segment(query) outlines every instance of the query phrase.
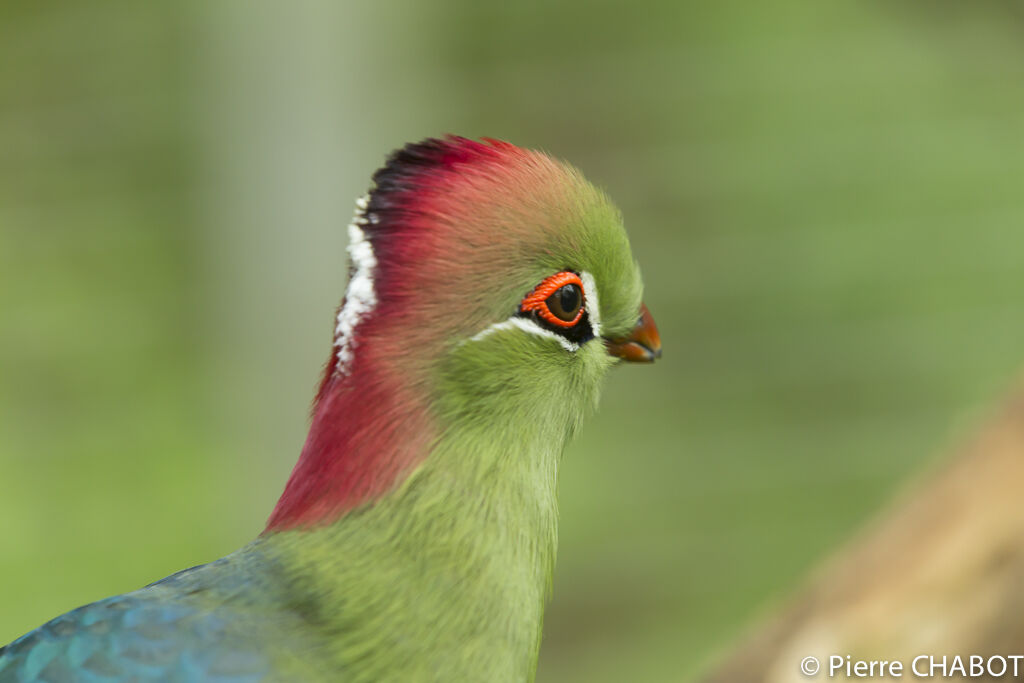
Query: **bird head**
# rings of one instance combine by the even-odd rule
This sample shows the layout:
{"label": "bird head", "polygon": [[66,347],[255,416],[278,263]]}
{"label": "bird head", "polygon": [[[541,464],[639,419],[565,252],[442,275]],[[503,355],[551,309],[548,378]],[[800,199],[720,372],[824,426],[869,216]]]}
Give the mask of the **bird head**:
{"label": "bird head", "polygon": [[651,362],[661,354],[658,332],[642,300],[642,282],[617,208],[572,166],[505,142],[448,137],[411,144],[395,152],[374,176],[371,192],[359,202],[349,233],[350,281],[336,320],[333,350],[314,407],[313,425],[303,453],[270,525],[289,526],[329,519],[386,491],[427,456],[433,443],[454,428],[494,429],[496,439],[537,430],[563,443],[589,408],[595,405],[604,374],[619,361]]}

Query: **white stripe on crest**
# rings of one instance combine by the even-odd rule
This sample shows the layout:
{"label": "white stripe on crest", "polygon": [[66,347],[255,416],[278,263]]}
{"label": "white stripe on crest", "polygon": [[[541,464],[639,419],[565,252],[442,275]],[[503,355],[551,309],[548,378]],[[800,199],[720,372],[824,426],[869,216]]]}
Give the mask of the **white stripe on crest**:
{"label": "white stripe on crest", "polygon": [[337,355],[337,371],[341,374],[345,374],[354,356],[355,346],[354,332],[359,323],[377,306],[377,299],[374,283],[374,278],[377,262],[372,245],[362,228],[368,224],[376,222],[374,215],[368,220],[366,214],[368,203],[368,196],[363,196],[356,201],[356,211],[348,228],[349,244],[347,249],[352,265],[352,270],[345,296],[345,302],[337,317],[334,345],[338,348]]}

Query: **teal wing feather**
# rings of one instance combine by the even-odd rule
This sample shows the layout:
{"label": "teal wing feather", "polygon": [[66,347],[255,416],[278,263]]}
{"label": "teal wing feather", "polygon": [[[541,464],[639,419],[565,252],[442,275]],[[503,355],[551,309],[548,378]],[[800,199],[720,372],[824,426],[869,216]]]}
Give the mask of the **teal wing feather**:
{"label": "teal wing feather", "polygon": [[0,683],[62,682],[117,683],[132,681],[206,681],[222,683],[247,683],[264,680],[271,671],[271,663],[258,646],[227,636],[226,619],[215,612],[201,612],[194,607],[154,602],[143,597],[119,596],[87,605],[59,617],[32,631],[0,650]]}
{"label": "teal wing feather", "polygon": [[0,649],[0,683],[119,683],[152,681],[230,683],[307,679],[312,649],[304,637],[304,622],[281,598],[260,557],[242,553],[174,574],[141,590],[92,603],[58,617]]}

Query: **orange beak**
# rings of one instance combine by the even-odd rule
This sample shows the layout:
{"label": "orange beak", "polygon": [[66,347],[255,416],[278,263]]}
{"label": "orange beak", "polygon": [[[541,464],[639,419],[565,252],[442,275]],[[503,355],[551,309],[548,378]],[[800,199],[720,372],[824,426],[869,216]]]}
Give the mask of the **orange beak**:
{"label": "orange beak", "polygon": [[612,339],[606,339],[606,347],[609,353],[626,361],[642,363],[652,363],[662,355],[660,336],[652,316],[646,306],[642,304],[640,320],[627,337]]}

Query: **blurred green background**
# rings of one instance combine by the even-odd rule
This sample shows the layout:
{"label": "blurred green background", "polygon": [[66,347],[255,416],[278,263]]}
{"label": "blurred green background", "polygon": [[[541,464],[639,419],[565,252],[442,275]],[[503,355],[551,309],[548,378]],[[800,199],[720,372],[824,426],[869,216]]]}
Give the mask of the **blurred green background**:
{"label": "blurred green background", "polygon": [[259,533],[303,442],[309,402],[332,335],[332,314],[344,288],[344,224],[384,154],[405,141],[445,132],[500,137],[570,159],[623,208],[666,347],[662,364],[614,372],[600,414],[571,449],[563,468],[560,560],[541,658],[540,681],[673,681],[690,679],[759,613],[983,415],[1024,362],[1024,12],[1004,2],[696,3],[405,1],[379,4],[227,2],[58,2],[0,4],[0,644],[61,612],[222,555]]}

